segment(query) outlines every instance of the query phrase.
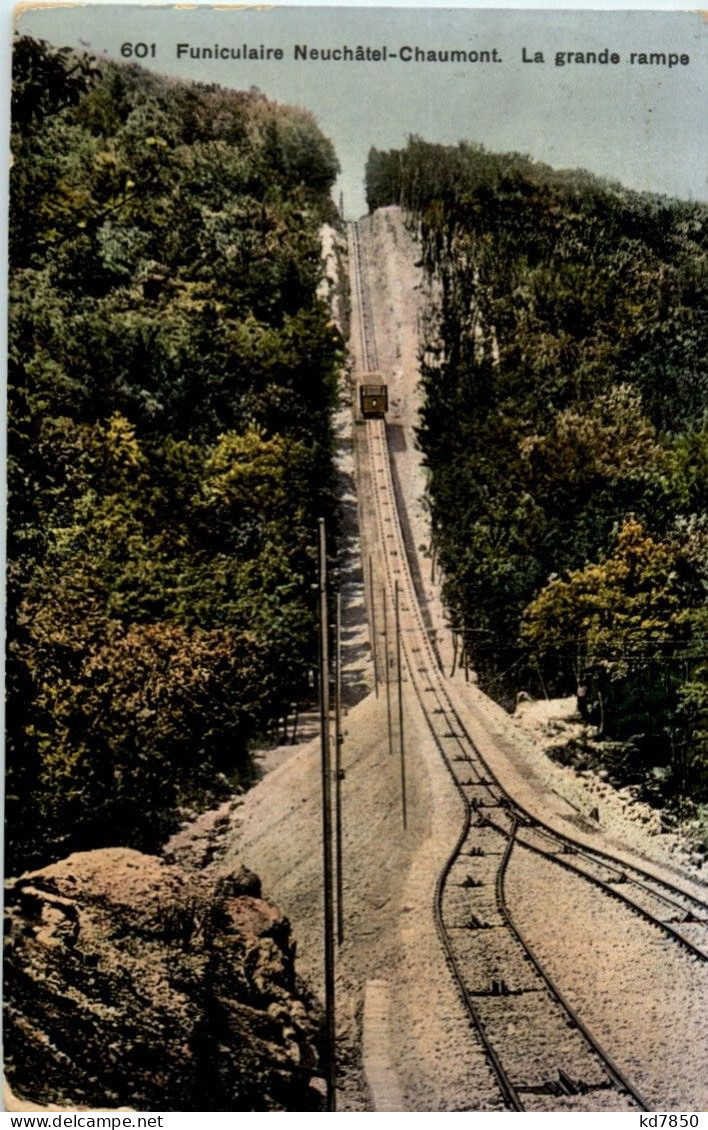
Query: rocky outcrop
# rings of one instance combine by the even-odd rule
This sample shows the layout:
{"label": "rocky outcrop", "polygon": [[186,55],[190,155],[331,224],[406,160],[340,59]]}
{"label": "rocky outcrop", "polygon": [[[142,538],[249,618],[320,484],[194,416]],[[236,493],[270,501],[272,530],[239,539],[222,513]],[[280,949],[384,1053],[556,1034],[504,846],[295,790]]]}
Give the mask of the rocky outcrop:
{"label": "rocky outcrop", "polygon": [[80,853],[9,882],[7,889],[7,929],[5,955],[5,1068],[12,1089],[36,1101],[89,1107],[128,1106],[138,1110],[317,1110],[320,1096],[310,1086],[317,1020],[313,1006],[297,985],[289,923],[276,908],[261,897],[259,878],[247,870],[189,872],[177,864],[128,849],[116,848]]}

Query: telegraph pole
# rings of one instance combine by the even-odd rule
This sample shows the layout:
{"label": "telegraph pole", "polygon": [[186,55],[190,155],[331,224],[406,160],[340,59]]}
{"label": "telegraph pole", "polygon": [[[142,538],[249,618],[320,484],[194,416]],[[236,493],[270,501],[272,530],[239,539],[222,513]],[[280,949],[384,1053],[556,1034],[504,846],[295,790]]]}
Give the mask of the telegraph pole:
{"label": "telegraph pole", "polygon": [[336,899],[337,941],[340,946],[344,940],[343,896],[342,802],[341,786],[344,775],[341,762],[343,739],[341,728],[341,691],[342,687],[341,672],[341,593],[336,594],[336,651],[335,660],[336,664],[335,687],[335,845],[336,867]]}
{"label": "telegraph pole", "polygon": [[395,581],[395,614],[396,636],[398,692],[399,736],[401,775],[401,792],[403,827],[407,828],[406,774],[405,769],[405,754],[403,720],[402,686],[401,649],[401,640],[399,606],[399,582]]}
{"label": "telegraph pole", "polygon": [[387,595],[385,584],[382,589],[383,603],[384,630],[383,634],[385,650],[386,695],[387,715],[388,751],[391,756],[393,752],[392,717],[391,712],[390,673],[388,634]]}
{"label": "telegraph pole", "polygon": [[378,699],[378,689],[379,681],[378,664],[376,640],[376,623],[374,599],[374,587],[373,576],[372,557],[370,554],[368,558],[369,574],[369,589],[370,611],[371,618],[370,627],[371,641],[373,656],[373,661],[375,685],[375,695]]}
{"label": "telegraph pole", "polygon": [[336,1111],[336,1049],[334,950],[333,888],[331,805],[331,771],[329,709],[330,672],[329,666],[326,539],[325,522],[321,517],[318,521],[319,533],[318,580],[319,598],[320,688],[321,767],[324,898],[325,1011],[326,1017],[326,1083],[328,1111]]}

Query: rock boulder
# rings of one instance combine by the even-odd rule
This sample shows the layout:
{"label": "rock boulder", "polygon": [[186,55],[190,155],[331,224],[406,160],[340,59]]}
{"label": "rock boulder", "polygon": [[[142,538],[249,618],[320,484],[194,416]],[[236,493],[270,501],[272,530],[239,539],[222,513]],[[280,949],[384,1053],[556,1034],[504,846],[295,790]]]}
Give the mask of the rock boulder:
{"label": "rock boulder", "polygon": [[258,878],[246,870],[190,872],[173,863],[129,849],[117,848],[80,853],[8,882],[5,963],[5,1069],[12,1089],[36,1102],[88,1107],[127,1106],[137,1110],[317,1110],[320,1096],[310,1085],[318,1020],[314,1006],[296,982],[289,923],[275,907],[262,898]]}

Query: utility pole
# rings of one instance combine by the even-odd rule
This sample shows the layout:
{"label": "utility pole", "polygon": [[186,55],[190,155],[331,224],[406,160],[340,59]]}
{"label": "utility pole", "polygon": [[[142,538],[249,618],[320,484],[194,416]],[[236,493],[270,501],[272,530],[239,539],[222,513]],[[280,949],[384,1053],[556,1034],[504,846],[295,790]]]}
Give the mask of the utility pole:
{"label": "utility pole", "polygon": [[375,687],[375,695],[378,699],[379,674],[378,667],[376,632],[376,623],[374,599],[374,589],[373,576],[372,557],[370,554],[368,558],[369,576],[369,595],[371,620],[370,629],[374,671]]}
{"label": "utility pole", "polygon": [[335,660],[336,664],[335,687],[335,834],[337,939],[338,945],[342,944],[344,937],[343,902],[343,869],[342,802],[341,787],[344,776],[341,761],[343,738],[341,727],[341,691],[342,687],[341,670],[341,593],[336,594],[336,651]]}
{"label": "utility pole", "polygon": [[395,581],[395,610],[398,694],[399,736],[401,775],[401,792],[403,827],[407,828],[406,774],[405,769],[405,754],[403,720],[402,687],[401,646],[400,618],[399,609],[399,582]]}
{"label": "utility pole", "polygon": [[326,1083],[328,1111],[336,1111],[336,1039],[335,1006],[334,949],[333,887],[331,806],[331,773],[329,707],[330,674],[329,666],[326,538],[325,521],[321,517],[318,521],[319,533],[318,578],[319,600],[320,702],[322,811],[324,900],[325,1011],[326,1017]]}
{"label": "utility pole", "polygon": [[387,720],[388,750],[390,756],[393,752],[392,715],[391,710],[390,677],[390,665],[389,656],[388,633],[387,596],[386,586],[384,585],[382,590],[383,604],[384,629],[383,633],[385,653],[386,699],[387,709]]}

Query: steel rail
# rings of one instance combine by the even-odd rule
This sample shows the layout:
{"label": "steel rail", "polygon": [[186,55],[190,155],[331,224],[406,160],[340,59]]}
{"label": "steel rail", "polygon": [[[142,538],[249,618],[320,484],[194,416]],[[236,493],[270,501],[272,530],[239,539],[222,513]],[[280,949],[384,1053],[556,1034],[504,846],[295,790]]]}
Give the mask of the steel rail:
{"label": "steel rail", "polygon": [[[610,884],[550,850],[546,851],[517,835],[517,822],[557,844],[569,847],[592,865],[614,868],[651,897],[685,911],[686,907],[626,873],[630,871],[702,909],[708,905],[682,888],[604,850],[591,847],[551,827],[519,804],[498,781],[473,739],[447,689],[422,619],[398,517],[384,421],[368,421],[367,437],[372,470],[373,496],[381,538],[387,582],[392,590],[397,578],[407,604],[406,611],[415,623],[404,631],[418,637],[416,647],[405,637],[404,650],[411,681],[434,740],[465,806],[465,822],[454,850],[438,878],[434,899],[435,921],[448,962],[465,1005],[495,1073],[505,1102],[515,1110],[525,1109],[516,1088],[489,1039],[470,995],[444,920],[442,904],[446,883],[471,829],[472,806],[463,788],[472,786],[486,790],[492,803],[503,803],[509,808],[513,822],[511,831],[484,817],[485,824],[508,840],[496,881],[503,896],[503,876],[515,842],[585,879],[639,913],[703,960],[707,955],[666,922],[652,914]],[[544,982],[606,1068],[611,1078],[642,1110],[650,1108],[592,1036],[527,946],[504,901],[499,904],[504,918]],[[362,361],[365,371],[378,365],[372,314],[365,277],[365,258],[355,225],[351,226],[355,282],[361,319]],[[461,781],[452,761],[464,761],[477,776],[477,780]],[[441,736],[433,718],[436,713],[453,728]],[[437,703],[437,711],[431,711],[423,696],[425,691],[431,691]],[[453,758],[444,744],[451,738],[461,754]],[[427,652],[427,664],[416,667],[415,653]],[[396,543],[391,553],[385,549],[388,537]],[[421,687],[420,675],[425,675],[429,686]],[[397,558],[397,568],[393,569],[392,554]],[[388,513],[384,515],[383,493]]]}
{"label": "steel rail", "polygon": [[[669,897],[647,887],[647,881],[671,893],[671,904],[682,909],[688,909],[676,902],[676,895],[698,909],[700,914],[708,912],[708,903],[681,887],[644,869],[638,864],[629,862],[601,848],[592,846],[554,828],[540,817],[531,812],[498,781],[490,765],[472,738],[467,727],[443,684],[440,691],[447,703],[447,709],[486,772],[494,781],[494,787],[517,812],[531,830],[540,832],[554,842],[570,848],[599,866],[609,866],[626,875],[629,883],[646,890],[654,898],[664,898],[668,903]],[[658,918],[653,918],[654,923],[702,960],[708,960],[708,954],[694,944],[673,928],[672,924]],[[623,892],[610,889],[606,891],[636,910],[641,908]],[[566,866],[568,861],[561,856],[550,852],[546,855],[560,866]],[[639,880],[632,877],[631,871],[640,876]],[[593,880],[593,876],[585,872],[588,879]]]}
{"label": "steel rail", "polygon": [[[697,924],[704,924],[699,917],[708,913],[708,902],[678,885],[643,868],[637,862],[630,862],[601,848],[591,846],[553,827],[527,809],[500,783],[472,737],[439,674],[439,666],[421,618],[418,614],[416,627],[423,637],[422,642],[428,654],[430,669],[436,673],[438,686],[433,688],[439,706],[455,724],[453,735],[461,752],[474,769],[475,758],[485,770],[478,784],[483,785],[491,792],[496,789],[523,818],[525,823],[539,834],[570,848],[596,866],[609,866],[625,876],[629,884],[645,891],[650,897],[693,915],[697,912],[699,916]],[[670,923],[651,914],[621,891],[609,888],[606,892],[639,912],[701,960],[708,960],[708,954],[688,939]],[[416,610],[417,600],[411,578],[409,585]],[[558,865],[567,865],[567,860],[557,859]],[[469,756],[467,746],[472,750],[473,756]],[[589,880],[596,878],[586,873]],[[557,858],[549,852],[548,858]],[[428,678],[433,682],[428,670]]]}
{"label": "steel rail", "polygon": [[551,992],[558,1000],[572,1018],[585,1039],[596,1051],[611,1074],[618,1087],[626,1091],[642,1110],[647,1111],[653,1108],[632,1084],[607,1051],[603,1048],[585,1025],[576,1009],[570,1004],[553,979],[544,968],[530,944],[524,937],[514,919],[506,901],[504,883],[506,872],[516,839],[517,822],[514,818],[508,837],[508,843],[497,874],[496,895],[498,904],[510,929],[522,946],[536,970]]}
{"label": "steel rail", "polygon": [[[406,655],[413,688],[436,744],[447,766],[453,781],[465,804],[465,823],[457,842],[436,884],[434,904],[434,915],[439,935],[465,1007],[480,1038],[489,1061],[497,1077],[504,1101],[514,1110],[523,1111],[525,1107],[517,1087],[503,1063],[501,1055],[488,1036],[470,994],[464,972],[457,958],[445,919],[443,900],[446,883],[470,833],[472,809],[441,740],[415,674],[411,657]],[[498,893],[503,890],[503,874],[509,857],[512,838],[508,831],[501,830],[508,842],[497,876],[497,901],[502,917],[559,1007],[582,1035],[589,1051],[601,1063],[609,1078],[641,1110],[650,1110],[649,1105],[589,1031],[577,1012],[563,995],[513,922],[505,902]],[[409,571],[403,568],[404,582],[409,601],[414,601],[408,611],[416,618],[420,615]],[[434,662],[431,670],[424,670],[430,684],[443,678]],[[372,433],[381,432],[379,454],[384,446],[382,421],[371,421],[379,428],[371,428]],[[379,520],[382,514],[380,491],[375,491]],[[390,556],[386,553],[386,567],[392,584]],[[399,536],[398,556],[400,560],[403,539]],[[493,796],[487,782],[479,782]]]}
{"label": "steel rail", "polygon": [[[619,881],[623,881],[628,878],[632,885],[647,892],[653,898],[678,911],[687,911],[692,907],[698,909],[699,913],[708,912],[708,901],[684,890],[650,873],[646,876],[651,882],[644,881],[643,873],[632,864],[617,857],[616,862],[602,860],[594,857],[592,847],[582,845],[577,841],[571,841],[575,844],[574,853],[577,857],[585,858],[594,865],[616,873]],[[537,836],[557,844],[557,834],[536,826],[533,830]],[[664,886],[673,893],[668,895],[650,885],[655,882],[659,887]],[[627,871],[636,871],[642,878],[627,877]],[[679,895],[681,901],[674,895]]]}
{"label": "steel rail", "polygon": [[[581,877],[595,885],[609,896],[621,902],[637,913],[653,926],[668,934],[694,956],[702,960],[708,960],[708,953],[687,938],[670,923],[662,919],[618,889],[611,883],[585,870],[574,863],[566,856],[545,850],[539,846],[528,842],[522,835],[516,837],[517,843],[524,848],[561,867],[569,872]],[[496,824],[491,818],[487,817],[487,824],[501,833],[505,831]]]}
{"label": "steel rail", "polygon": [[[441,941],[447,962],[456,983],[465,1008],[496,1077],[503,1100],[510,1109],[521,1112],[524,1108],[517,1092],[485,1030],[478,1012],[470,996],[449,935],[445,928],[442,913],[442,894],[449,873],[469,833],[471,818],[470,805],[464,804],[464,822],[455,849],[447,861],[436,882],[434,905],[434,918],[438,935]],[[372,442],[367,446],[372,470],[372,491],[377,524],[382,548],[388,589],[392,591],[394,586],[390,556],[385,547],[385,517],[382,511],[377,467]],[[355,223],[350,228],[354,253],[353,263],[359,310],[363,311],[364,270]],[[365,371],[369,368],[369,357],[363,325],[361,329],[362,361]],[[367,439],[372,440],[379,428],[369,427]],[[372,420],[369,425],[381,425],[382,421]],[[390,679],[390,672],[387,666],[386,679]]]}

